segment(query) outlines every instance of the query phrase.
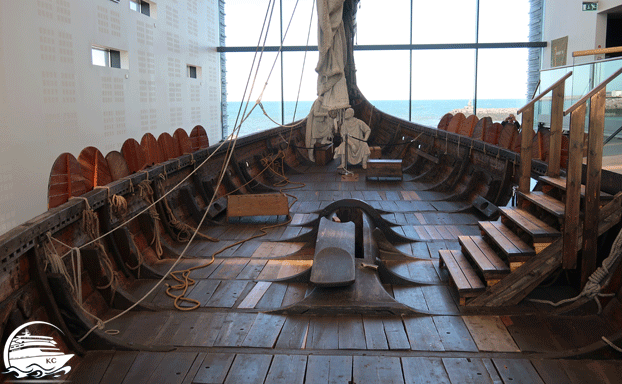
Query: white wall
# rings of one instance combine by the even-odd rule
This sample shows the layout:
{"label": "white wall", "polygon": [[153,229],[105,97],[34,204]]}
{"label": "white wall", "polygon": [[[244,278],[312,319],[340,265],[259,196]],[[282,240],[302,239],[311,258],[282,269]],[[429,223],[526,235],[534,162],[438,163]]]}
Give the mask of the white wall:
{"label": "white wall", "polygon": [[[76,158],[84,147],[95,146],[105,155],[111,150],[119,150],[127,137],[139,140],[148,131],[156,136],[165,131],[172,134],[177,127],[184,127],[188,133],[197,123],[204,126],[212,143],[221,137],[220,106],[220,75],[218,46],[218,0],[156,0],[157,19],[130,10],[128,0],[117,3],[107,0],[32,0],[8,1],[0,0],[0,135],[0,234],[46,210],[49,172],[55,159],[63,152],[71,152]],[[91,62],[91,48],[93,44],[124,50],[129,54],[129,70],[94,66]],[[186,77],[187,64],[202,67],[202,79],[193,79]]]}
{"label": "white wall", "polygon": [[595,56],[576,57],[573,62],[572,52],[576,51],[593,49],[605,47],[606,21],[606,11],[622,5],[622,1],[616,0],[599,0],[598,5],[598,12],[582,11],[582,0],[545,0],[543,31],[543,41],[550,43],[544,50],[542,68],[547,69],[551,67],[551,41],[568,35],[567,65],[578,64],[595,60]]}

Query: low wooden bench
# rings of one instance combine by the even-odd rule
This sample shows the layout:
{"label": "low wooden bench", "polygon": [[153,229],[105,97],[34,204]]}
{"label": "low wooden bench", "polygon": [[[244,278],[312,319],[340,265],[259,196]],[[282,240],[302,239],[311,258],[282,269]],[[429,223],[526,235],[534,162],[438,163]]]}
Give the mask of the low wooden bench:
{"label": "low wooden bench", "polygon": [[272,216],[289,215],[289,203],[286,195],[277,193],[271,194],[253,194],[231,195],[227,196],[227,220],[232,217],[265,216]]}
{"label": "low wooden bench", "polygon": [[381,179],[396,179],[403,180],[402,169],[402,160],[374,159],[369,159],[367,165],[367,169],[366,178],[368,179],[372,178]]}
{"label": "low wooden bench", "polygon": [[481,292],[485,290],[485,286],[477,275],[475,271],[463,255],[461,251],[457,250],[439,250],[439,266],[441,267],[446,266],[450,276],[450,281],[457,288],[460,298],[460,305],[466,305],[466,297],[471,297],[478,296]]}

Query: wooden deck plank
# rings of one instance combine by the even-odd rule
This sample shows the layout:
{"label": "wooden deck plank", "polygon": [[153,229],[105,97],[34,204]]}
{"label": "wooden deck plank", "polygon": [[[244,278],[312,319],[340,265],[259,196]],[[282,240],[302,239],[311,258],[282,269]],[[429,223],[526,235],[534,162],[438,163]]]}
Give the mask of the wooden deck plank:
{"label": "wooden deck plank", "polygon": [[[165,353],[144,352],[139,352],[134,361],[130,369],[126,375],[122,383],[125,384],[135,384],[148,383],[150,375],[144,373],[147,372],[152,372],[159,366],[165,355]],[[86,382],[91,382],[93,381],[87,380]]]}
{"label": "wooden deck plank", "polygon": [[557,351],[561,349],[560,345],[555,341],[546,325],[536,316],[528,315],[526,316],[502,316],[500,317],[509,332],[519,348],[524,352],[548,352]]}
{"label": "wooden deck plank", "polygon": [[462,318],[477,346],[480,351],[509,352],[520,352],[520,350],[507,330],[501,319],[497,316],[463,316]]}
{"label": "wooden deck plank", "polygon": [[522,209],[514,208],[500,207],[500,213],[509,219],[535,239],[533,241],[551,239],[561,236],[560,232]]}
{"label": "wooden deck plank", "polygon": [[483,222],[478,223],[484,231],[497,245],[504,253],[504,254],[510,258],[520,256],[531,256],[535,255],[535,250],[521,239],[513,232],[499,221],[493,222]]}
{"label": "wooden deck plank", "polygon": [[424,357],[401,357],[403,372],[405,380],[405,384],[451,384],[447,373],[440,358]]}
{"label": "wooden deck plank", "polygon": [[436,260],[423,260],[419,261],[412,261],[407,264],[409,272],[410,278],[415,281],[423,283],[432,284],[440,284],[440,280],[435,268]]}
{"label": "wooden deck plank", "polygon": [[287,316],[286,320],[276,342],[276,349],[301,349],[305,347],[306,340],[309,327],[309,318],[305,316]]}
{"label": "wooden deck plank", "polygon": [[[175,351],[166,354],[166,356],[153,372],[147,382],[154,382],[176,384],[181,384],[196,358],[198,354],[197,352],[185,352]],[[145,376],[149,376],[147,371]]]}
{"label": "wooden deck plank", "polygon": [[430,313],[441,314],[459,314],[458,308],[449,291],[449,287],[440,285],[433,285],[431,286],[422,286],[421,289],[424,295]]}
{"label": "wooden deck plank", "polygon": [[273,357],[272,355],[256,354],[237,354],[224,383],[227,384],[263,384],[271,362]]}
{"label": "wooden deck plank", "polygon": [[294,304],[304,299],[308,285],[303,283],[289,283],[287,287],[281,306],[284,307]]}
{"label": "wooden deck plank", "polygon": [[244,299],[238,306],[239,309],[247,309],[254,308],[256,305],[266,292],[272,283],[270,282],[266,282],[260,281],[254,286]]}
{"label": "wooden deck plank", "polygon": [[307,364],[307,368],[305,384],[345,384],[352,383],[352,375],[353,357],[336,355],[331,356],[313,355],[309,355]]}
{"label": "wooden deck plank", "polygon": [[406,334],[403,322],[401,318],[383,318],[382,320],[387,341],[388,341],[389,349],[394,350],[406,350],[410,349],[410,345],[407,334]]}
{"label": "wooden deck plank", "polygon": [[496,368],[504,383],[504,384],[508,384],[512,383],[517,384],[544,384],[544,381],[540,377],[538,373],[529,360],[523,359],[507,359],[495,358],[493,361]]}
{"label": "wooden deck plank", "polygon": [[248,258],[230,258],[223,261],[217,269],[210,275],[210,279],[235,279],[249,262]]}
{"label": "wooden deck plank", "polygon": [[532,359],[531,362],[534,367],[543,381],[547,384],[573,384],[563,368],[561,362],[557,360],[553,360],[549,359],[545,360]]}
{"label": "wooden deck plank", "polygon": [[252,280],[257,279],[263,269],[268,261],[269,260],[263,259],[251,259],[237,276],[236,279],[247,279]]}
{"label": "wooden deck plank", "polygon": [[381,318],[373,317],[369,317],[365,316],[367,317],[363,317],[363,323],[364,327],[366,344],[368,349],[373,350],[384,350],[389,349],[386,335],[384,329],[383,322]]}
{"label": "wooden deck plank", "polygon": [[617,366],[609,365],[606,361],[596,360],[582,360],[578,361],[574,360],[561,360],[560,363],[573,384],[586,383],[619,383],[621,375],[619,361]]}
{"label": "wooden deck plank", "polygon": [[403,320],[409,341],[411,350],[426,351],[443,351],[445,350],[437,329],[432,318],[433,317],[424,316],[420,317],[404,317]]}
{"label": "wooden deck plank", "polygon": [[253,313],[230,312],[224,320],[220,331],[213,345],[216,346],[240,346],[248,333],[257,315]]}
{"label": "wooden deck plank", "polygon": [[281,307],[287,288],[288,284],[284,283],[272,283],[271,285],[263,296],[255,306],[256,309],[265,310],[275,309]]}
{"label": "wooden deck plank", "polygon": [[442,250],[439,254],[453,281],[456,287],[461,294],[471,292],[473,288],[462,267],[456,259],[454,252],[450,251],[446,251]]}
{"label": "wooden deck plank", "polygon": [[99,382],[105,374],[114,356],[114,351],[89,351],[80,362],[76,369],[70,374],[69,379],[72,382],[84,383],[91,382]]}
{"label": "wooden deck plank", "polygon": [[223,383],[236,355],[232,353],[208,353],[203,360],[201,366],[191,382],[193,384],[208,384]]}
{"label": "wooden deck plank", "polygon": [[362,316],[358,315],[352,316],[340,316],[338,320],[339,322],[339,341],[338,345],[339,349],[366,349],[367,345],[365,339],[365,333]]}
{"label": "wooden deck plank", "polygon": [[285,316],[265,314],[266,313],[260,313],[256,316],[255,320],[242,344],[243,347],[264,348],[273,348],[285,322]]}
{"label": "wooden deck plank", "polygon": [[339,327],[337,318],[327,317],[311,317],[309,324],[309,328],[306,343],[306,349],[338,349],[339,346],[338,341],[339,341],[338,334]]}
{"label": "wooden deck plank", "polygon": [[220,332],[223,324],[226,318],[227,314],[223,312],[210,312],[206,313],[200,313],[193,330],[188,336],[187,340],[183,345],[190,346],[212,347],[214,343]]}
{"label": "wooden deck plank", "polygon": [[307,363],[307,356],[301,355],[275,355],[266,378],[266,383],[285,384],[303,384],[304,380]]}
{"label": "wooden deck plank", "polygon": [[281,270],[282,261],[278,260],[269,260],[257,278],[259,280],[272,280],[277,279],[280,268]]}
{"label": "wooden deck plank", "polygon": [[481,359],[475,358],[443,358],[442,361],[449,377],[451,383],[472,384],[489,384],[492,382],[489,374]]}
{"label": "wooden deck plank", "polygon": [[466,351],[477,352],[478,350],[477,346],[473,340],[464,322],[461,317],[453,316],[434,316],[433,319],[445,351]]}
{"label": "wooden deck plank", "polygon": [[564,217],[565,213],[565,205],[560,201],[554,198],[539,191],[531,191],[533,192],[526,193],[518,192],[522,197],[536,205],[544,210],[557,217],[560,218]]}
{"label": "wooden deck plank", "polygon": [[220,282],[216,290],[208,301],[203,304],[204,307],[227,308],[231,308],[243,292],[248,283],[247,281],[229,280],[225,280]]}
{"label": "wooden deck plank", "polygon": [[190,291],[187,295],[188,298],[196,300],[200,302],[204,306],[210,300],[220,284],[220,280],[204,279],[206,280],[200,280],[192,287]]}
{"label": "wooden deck plank", "polygon": [[379,383],[388,384],[403,384],[404,380],[399,357],[377,356],[354,356],[353,363],[353,382],[360,384],[375,384]]}
{"label": "wooden deck plank", "polygon": [[132,365],[138,354],[136,351],[117,351],[112,358],[99,384],[116,384],[121,383]]}

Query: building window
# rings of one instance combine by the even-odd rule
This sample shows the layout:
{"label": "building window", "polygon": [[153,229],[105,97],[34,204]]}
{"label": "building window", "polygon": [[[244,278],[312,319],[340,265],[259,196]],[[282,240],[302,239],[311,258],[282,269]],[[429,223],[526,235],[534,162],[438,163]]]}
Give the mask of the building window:
{"label": "building window", "polygon": [[96,46],[92,46],[92,61],[93,65],[115,68],[129,69],[129,61],[127,56],[127,52],[103,47]]}
{"label": "building window", "polygon": [[189,78],[200,79],[201,77],[201,67],[194,66],[192,65],[187,65],[187,75]]}
{"label": "building window", "polygon": [[151,17],[151,10],[152,6],[155,6],[155,4],[140,0],[130,0],[129,2],[131,10],[142,13],[143,14]]}

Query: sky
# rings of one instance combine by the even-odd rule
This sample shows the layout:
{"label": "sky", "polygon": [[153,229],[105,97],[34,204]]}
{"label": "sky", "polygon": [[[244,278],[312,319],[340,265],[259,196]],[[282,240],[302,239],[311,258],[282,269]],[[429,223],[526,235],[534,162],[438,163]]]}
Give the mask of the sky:
{"label": "sky", "polygon": [[[412,99],[472,99],[474,92],[475,50],[413,50],[413,76]],[[476,0],[446,0],[439,2],[413,0],[413,44],[462,43],[475,43]],[[409,51],[354,51],[358,86],[369,100],[407,100],[409,91]],[[479,49],[478,99],[521,99],[525,97],[526,87],[527,49]],[[410,0],[361,0],[357,15],[357,31],[354,44],[410,44]],[[528,42],[529,7],[528,0],[480,0],[479,42]],[[269,0],[226,0],[226,46],[257,46]],[[305,59],[304,52],[285,52],[283,58],[285,69],[283,79],[285,100],[315,100],[317,75],[314,70],[318,57],[317,52],[308,52]],[[291,17],[292,21],[283,45],[306,45],[308,35],[310,45],[317,45],[317,18],[315,8],[312,15],[313,0],[299,0],[294,13],[295,0],[283,0],[283,26],[284,32]],[[265,53],[260,64],[260,70],[255,80],[251,100],[256,100],[260,95],[264,101],[275,101],[281,98],[280,60],[275,53]],[[227,53],[228,101],[242,100],[254,53]],[[276,1],[265,44],[279,46],[279,0]],[[267,79],[274,62],[273,74]],[[302,85],[298,92],[301,75]]]}

